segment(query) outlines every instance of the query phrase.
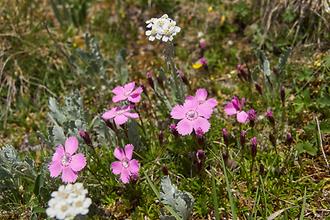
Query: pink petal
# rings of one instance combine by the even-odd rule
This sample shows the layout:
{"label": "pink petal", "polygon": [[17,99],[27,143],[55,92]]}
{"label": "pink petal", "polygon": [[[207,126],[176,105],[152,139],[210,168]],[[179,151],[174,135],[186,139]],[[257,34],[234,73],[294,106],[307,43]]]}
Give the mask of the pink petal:
{"label": "pink petal", "polygon": [[191,133],[193,129],[193,126],[191,122],[192,121],[186,120],[188,119],[184,119],[180,121],[178,122],[180,123],[178,123],[176,128],[179,134],[184,135],[192,134]]}
{"label": "pink petal", "polygon": [[139,116],[137,113],[136,113],[126,112],[122,114],[126,116],[127,117],[135,119],[140,117]]}
{"label": "pink petal", "polygon": [[63,182],[66,183],[74,183],[76,180],[78,176],[69,166],[64,168],[63,167],[62,175],[61,177]]}
{"label": "pink petal", "polygon": [[52,158],[52,161],[60,161],[64,155],[65,153],[63,145],[58,145],[54,154]]}
{"label": "pink petal", "polygon": [[77,153],[79,154],[76,154],[72,156],[70,166],[72,170],[77,172],[83,169],[86,165],[86,160],[85,156],[81,153]]}
{"label": "pink petal", "polygon": [[127,144],[126,146],[125,144],[125,149],[124,149],[127,160],[131,160],[132,158],[134,146],[131,144]]}
{"label": "pink petal", "polygon": [[178,105],[177,105],[173,107],[170,114],[172,115],[170,116],[174,119],[181,119],[185,118],[185,114],[186,112],[184,108],[182,107],[184,106]]}
{"label": "pink petal", "polygon": [[225,113],[230,116],[231,115],[237,114],[237,110],[236,109],[232,103],[233,102],[228,102],[230,103],[227,103],[224,109]]}
{"label": "pink petal", "polygon": [[114,151],[114,155],[117,159],[121,161],[125,159],[126,157],[124,152],[123,149],[122,149],[118,147],[116,147]]}
{"label": "pink petal", "polygon": [[212,109],[207,102],[203,102],[205,103],[198,105],[197,109],[195,110],[198,112],[199,116],[201,116],[207,119],[211,117],[213,111],[213,107]]}
{"label": "pink petal", "polygon": [[115,124],[118,126],[123,124],[127,122],[128,121],[128,117],[127,117],[124,115],[117,115],[114,119]]}
{"label": "pink petal", "polygon": [[112,162],[111,165],[112,173],[117,175],[121,173],[123,168],[122,163],[119,161],[114,161],[116,162]]}
{"label": "pink petal", "polygon": [[127,184],[125,183],[129,183],[130,179],[130,175],[129,170],[125,169],[124,168],[121,172],[120,176],[120,180],[124,183]]}
{"label": "pink petal", "polygon": [[195,96],[198,101],[205,101],[207,97],[208,93],[207,93],[206,89],[202,88],[200,90],[199,88],[196,92]]}
{"label": "pink petal", "polygon": [[248,114],[246,112],[242,111],[238,113],[237,116],[237,121],[241,123],[245,123],[246,122],[248,118]]}
{"label": "pink petal", "polygon": [[200,128],[203,132],[204,133],[206,133],[210,128],[210,124],[208,120],[202,117],[198,117],[194,122],[194,127],[193,125],[195,132]]}
{"label": "pink petal", "polygon": [[71,155],[75,153],[77,151],[78,147],[78,139],[74,136],[69,137],[67,140],[66,138],[65,145],[65,152],[70,154]]}
{"label": "pink petal", "polygon": [[126,94],[130,94],[133,90],[135,86],[135,82],[134,81],[129,83],[128,82],[125,86],[124,84],[124,89]]}
{"label": "pink petal", "polygon": [[122,94],[117,94],[119,95],[115,95],[112,99],[112,100],[114,103],[122,101],[127,99],[127,97]]}
{"label": "pink petal", "polygon": [[59,176],[60,172],[61,174],[62,168],[61,163],[58,161],[54,161],[52,162],[51,162],[48,168],[50,172],[50,176],[52,177],[56,177]]}
{"label": "pink petal", "polygon": [[134,159],[130,161],[129,164],[129,171],[132,173],[137,174],[139,171],[139,162],[136,160]]}
{"label": "pink petal", "polygon": [[195,99],[187,100],[186,99],[183,105],[183,109],[185,109],[185,112],[190,110],[194,110],[198,107],[199,103],[196,98]]}
{"label": "pink petal", "polygon": [[141,99],[141,95],[138,93],[133,93],[135,94],[131,94],[128,98],[129,101],[133,103],[138,103]]}
{"label": "pink petal", "polygon": [[125,93],[124,88],[125,87],[119,86],[115,87],[112,91],[115,95],[123,95]]}
{"label": "pink petal", "polygon": [[115,115],[117,107],[116,109],[116,107],[114,108],[110,109],[112,110],[107,111],[104,113],[103,113],[101,117],[105,120],[108,120],[114,118],[116,114]]}
{"label": "pink petal", "polygon": [[211,98],[207,100],[206,99],[206,103],[212,108],[216,107],[216,106],[218,103],[216,99],[212,98]]}
{"label": "pink petal", "polygon": [[131,96],[134,96],[139,95],[143,92],[143,88],[141,86],[137,88],[131,93]]}
{"label": "pink petal", "polygon": [[187,95],[186,100],[193,100],[197,98],[194,96],[188,96]]}

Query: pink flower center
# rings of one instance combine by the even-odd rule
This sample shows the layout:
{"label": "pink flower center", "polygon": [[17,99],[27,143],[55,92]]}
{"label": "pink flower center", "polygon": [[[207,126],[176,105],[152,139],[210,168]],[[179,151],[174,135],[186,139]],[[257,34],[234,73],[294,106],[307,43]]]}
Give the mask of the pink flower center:
{"label": "pink flower center", "polygon": [[65,154],[62,158],[61,161],[62,165],[66,167],[67,166],[71,163],[72,158],[70,154],[66,153]]}
{"label": "pink flower center", "polygon": [[129,166],[129,165],[128,161],[124,160],[123,162],[122,160],[122,165],[124,168],[128,168]]}
{"label": "pink flower center", "polygon": [[186,117],[187,119],[192,121],[193,120],[197,119],[198,115],[197,111],[193,110],[189,110],[186,114]]}

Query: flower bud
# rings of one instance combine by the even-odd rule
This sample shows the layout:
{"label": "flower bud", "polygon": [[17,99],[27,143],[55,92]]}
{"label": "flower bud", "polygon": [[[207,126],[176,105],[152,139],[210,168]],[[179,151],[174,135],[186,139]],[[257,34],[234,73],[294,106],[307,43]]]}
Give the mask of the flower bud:
{"label": "flower bud", "polygon": [[200,38],[199,45],[200,49],[205,50],[206,48],[206,41],[203,37],[201,40]]}
{"label": "flower bud", "polygon": [[266,113],[266,116],[270,123],[273,125],[275,124],[275,120],[273,116],[273,112],[270,110],[269,109]]}
{"label": "flower bud", "polygon": [[169,127],[171,133],[176,137],[180,136],[179,135],[177,131],[176,126],[175,124],[171,124]]}
{"label": "flower bud", "polygon": [[257,141],[256,137],[253,137],[251,140],[251,152],[252,158],[255,158],[257,153]]}
{"label": "flower bud", "polygon": [[243,130],[242,132],[241,130],[240,137],[240,143],[242,147],[244,147],[246,142],[246,134],[247,132]]}
{"label": "flower bud", "polygon": [[79,130],[79,132],[78,132],[80,137],[84,140],[85,144],[89,145],[87,146],[92,146],[92,142],[89,134],[87,134],[89,133],[83,130]]}
{"label": "flower bud", "polygon": [[229,134],[226,128],[223,128],[222,130],[223,138],[225,145],[228,146],[229,144]]}
{"label": "flower bud", "polygon": [[291,134],[289,131],[286,136],[286,142],[289,146],[293,143],[293,139]]}
{"label": "flower bud", "polygon": [[161,169],[163,174],[166,176],[170,174],[169,173],[167,166],[164,164],[163,164]]}
{"label": "flower bud", "polygon": [[154,84],[152,76],[152,72],[150,71],[149,70],[146,74],[149,86],[153,89],[154,89]]}
{"label": "flower bud", "polygon": [[248,115],[248,119],[250,123],[251,127],[253,127],[255,123],[256,117],[256,111],[254,109],[250,109],[247,113]]}
{"label": "flower bud", "polygon": [[205,156],[205,151],[201,149],[199,149],[198,151],[197,149],[196,155],[197,161],[198,163],[202,163],[203,160],[204,162]]}
{"label": "flower bud", "polygon": [[198,128],[195,132],[195,134],[197,138],[198,144],[200,145],[204,145],[204,133],[202,129],[200,128]]}
{"label": "flower bud", "polygon": [[262,87],[257,83],[255,83],[255,87],[258,93],[261,95],[263,94],[262,89]]}
{"label": "flower bud", "polygon": [[184,75],[183,71],[179,70],[177,70],[177,73],[183,82],[188,86],[189,86],[189,82],[185,75]]}
{"label": "flower bud", "polygon": [[238,76],[243,80],[248,81],[249,77],[248,76],[248,72],[246,68],[246,65],[242,64],[238,64],[236,68]]}
{"label": "flower bud", "polygon": [[280,96],[283,107],[285,104],[285,90],[284,86],[281,86],[280,91]]}

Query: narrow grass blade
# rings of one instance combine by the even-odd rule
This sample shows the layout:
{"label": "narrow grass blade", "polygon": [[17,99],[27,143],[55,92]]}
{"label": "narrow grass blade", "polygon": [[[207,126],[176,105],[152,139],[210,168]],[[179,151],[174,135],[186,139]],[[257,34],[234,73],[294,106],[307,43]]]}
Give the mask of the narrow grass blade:
{"label": "narrow grass blade", "polygon": [[306,204],[306,186],[305,188],[304,195],[302,208],[301,211],[300,218],[298,219],[303,220],[304,218],[304,216]]}
{"label": "narrow grass blade", "polygon": [[215,218],[216,220],[220,220],[219,207],[217,196],[217,193],[215,179],[213,172],[212,175],[212,194],[215,214]]}

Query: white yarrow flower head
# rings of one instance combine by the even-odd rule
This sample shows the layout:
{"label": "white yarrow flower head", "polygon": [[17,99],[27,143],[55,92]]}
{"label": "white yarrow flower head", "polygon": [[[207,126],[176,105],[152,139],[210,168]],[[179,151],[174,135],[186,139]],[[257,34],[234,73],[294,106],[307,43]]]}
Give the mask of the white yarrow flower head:
{"label": "white yarrow flower head", "polygon": [[172,41],[174,36],[182,30],[179,26],[176,26],[176,22],[170,18],[169,18],[167,14],[165,14],[159,18],[151,18],[150,20],[146,21],[147,26],[146,26],[148,30],[145,33],[148,38],[150,41],[154,41],[155,39],[160,40],[164,42]]}
{"label": "white yarrow flower head", "polygon": [[46,209],[46,213],[50,218],[63,219],[74,219],[75,216],[80,215],[86,215],[92,202],[90,198],[86,197],[88,191],[84,188],[82,183],[76,183],[74,184],[61,185],[57,191],[52,192],[52,197],[48,202],[48,208]]}

